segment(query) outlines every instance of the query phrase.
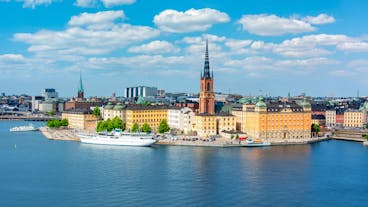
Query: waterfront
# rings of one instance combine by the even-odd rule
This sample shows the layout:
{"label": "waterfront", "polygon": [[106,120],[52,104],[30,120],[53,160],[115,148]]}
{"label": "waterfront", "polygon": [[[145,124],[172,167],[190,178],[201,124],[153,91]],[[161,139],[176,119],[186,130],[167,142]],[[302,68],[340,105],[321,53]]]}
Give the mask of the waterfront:
{"label": "waterfront", "polygon": [[365,206],[368,201],[368,181],[367,177],[368,167],[368,148],[363,147],[361,143],[340,141],[328,141],[309,145],[277,146],[262,148],[219,148],[168,146],[157,146],[145,148],[91,145],[74,142],[48,140],[39,132],[10,133],[8,129],[14,126],[27,124],[29,122],[4,121],[0,123],[0,206],[165,206],[247,206],[251,205],[262,206]]}

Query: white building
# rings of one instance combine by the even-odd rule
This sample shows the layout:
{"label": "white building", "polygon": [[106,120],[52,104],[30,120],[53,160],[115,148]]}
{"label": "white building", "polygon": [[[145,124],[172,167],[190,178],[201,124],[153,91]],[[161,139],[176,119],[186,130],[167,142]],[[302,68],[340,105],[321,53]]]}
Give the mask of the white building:
{"label": "white building", "polygon": [[336,125],[336,110],[326,110],[326,127],[335,127]]}
{"label": "white building", "polygon": [[129,87],[125,88],[124,92],[124,96],[127,98],[133,98],[141,96],[144,97],[153,96],[157,96],[158,92],[157,88],[156,87],[138,86],[136,87]]}
{"label": "white building", "polygon": [[101,111],[101,113],[103,120],[107,120],[108,119],[112,120],[113,118],[118,117],[124,122],[126,122],[126,119],[125,106],[124,106],[120,103],[113,105],[109,102]]}
{"label": "white building", "polygon": [[43,96],[32,96],[32,112],[40,110],[39,109],[39,104],[43,102],[45,99]]}
{"label": "white building", "polygon": [[194,117],[195,115],[193,111],[189,108],[185,107],[186,108],[170,109],[168,111],[168,124],[172,129],[176,129],[185,134],[186,134],[192,131],[194,122]]}
{"label": "white building", "polygon": [[41,103],[39,103],[39,111],[42,112],[46,113],[50,112],[54,112],[58,111],[56,109],[56,102],[52,101],[45,101]]}
{"label": "white building", "polygon": [[58,98],[58,94],[55,89],[51,88],[45,88],[44,90],[43,88],[42,95],[45,99],[45,100]]}

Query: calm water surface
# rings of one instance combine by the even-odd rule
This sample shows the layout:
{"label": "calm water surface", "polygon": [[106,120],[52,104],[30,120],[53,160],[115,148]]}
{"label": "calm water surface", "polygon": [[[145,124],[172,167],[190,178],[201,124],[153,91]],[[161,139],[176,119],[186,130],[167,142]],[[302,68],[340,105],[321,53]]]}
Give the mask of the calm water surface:
{"label": "calm water surface", "polygon": [[165,206],[323,206],[368,206],[368,150],[359,143],[339,141],[330,141],[311,145],[258,148],[225,148],[158,146],[146,148],[91,145],[74,142],[48,141],[38,132],[9,133],[10,127],[29,124],[27,122],[11,121],[0,121],[0,206]]}

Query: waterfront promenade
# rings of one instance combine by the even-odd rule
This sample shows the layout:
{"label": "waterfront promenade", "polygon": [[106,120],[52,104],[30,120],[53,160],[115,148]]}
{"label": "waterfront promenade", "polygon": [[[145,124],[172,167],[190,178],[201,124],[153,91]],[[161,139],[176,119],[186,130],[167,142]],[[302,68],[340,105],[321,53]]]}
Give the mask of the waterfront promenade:
{"label": "waterfront promenade", "polygon": [[74,141],[78,141],[79,143],[80,139],[76,136],[75,130],[69,129],[52,129],[48,127],[41,127],[39,128],[40,132],[48,139],[51,140],[55,140]]}
{"label": "waterfront promenade", "polygon": [[[155,144],[160,145],[182,146],[205,147],[243,147],[247,143],[244,141],[240,141],[232,139],[226,138],[217,138],[212,141],[204,140],[200,140],[193,141],[189,139],[185,136],[178,136],[177,139],[161,139]],[[75,141],[80,142],[80,140],[76,134],[77,130],[67,129],[53,129],[46,127],[39,127],[41,132],[47,139],[52,140]],[[331,139],[327,137],[318,137],[320,138],[301,139],[303,140],[298,139],[292,140],[277,140],[271,141],[271,146],[282,145],[293,145],[308,144],[323,141]]]}

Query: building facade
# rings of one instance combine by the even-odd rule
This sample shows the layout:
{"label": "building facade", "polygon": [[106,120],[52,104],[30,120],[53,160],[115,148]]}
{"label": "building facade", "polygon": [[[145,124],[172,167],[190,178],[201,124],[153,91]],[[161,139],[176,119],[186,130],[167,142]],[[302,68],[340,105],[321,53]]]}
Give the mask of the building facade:
{"label": "building facade", "polygon": [[157,96],[158,95],[158,91],[156,87],[138,86],[136,87],[129,87],[125,88],[124,93],[125,97],[128,98],[135,98],[140,96],[143,97]]}
{"label": "building facade", "polygon": [[344,113],[344,128],[363,128],[364,126],[364,112],[357,110],[349,109],[351,110],[346,110]]}
{"label": "building facade", "polygon": [[115,118],[115,117],[119,117],[123,122],[126,122],[126,114],[125,107],[127,106],[123,106],[120,102],[115,105],[113,105],[110,101],[107,105],[102,108],[101,113],[103,120],[111,119],[109,120],[111,120]]}
{"label": "building facade", "polygon": [[284,141],[306,139],[311,137],[311,126],[312,122],[311,117],[311,105],[305,100],[299,105],[295,103],[281,102],[269,103],[265,103],[262,96],[256,104],[246,104],[242,107],[245,114],[245,121],[244,128],[249,137],[256,139],[267,139],[271,141]]}
{"label": "building facade", "polygon": [[126,110],[126,127],[127,129],[131,129],[134,124],[137,123],[140,127],[145,123],[146,123],[151,127],[153,131],[157,130],[158,127],[160,123],[163,119],[167,120],[168,118],[168,109],[170,109],[166,106],[147,106],[136,105],[132,106],[127,106],[125,110]]}
{"label": "building facade", "polygon": [[62,113],[62,119],[67,119],[69,124],[68,127],[69,128],[82,130],[95,131],[97,126],[97,122],[98,120],[92,113],[92,111],[68,111]]}
{"label": "building facade", "polygon": [[46,88],[41,92],[41,96],[43,96],[45,100],[54,99],[58,98],[58,94],[55,89],[51,88]]}
{"label": "building facade", "polygon": [[194,120],[195,113],[189,108],[171,108],[173,109],[168,109],[168,123],[170,128],[172,129],[176,129],[181,133],[187,134],[191,132],[193,130]]}
{"label": "building facade", "polygon": [[326,127],[335,127],[336,125],[336,110],[327,110],[326,113]]}

